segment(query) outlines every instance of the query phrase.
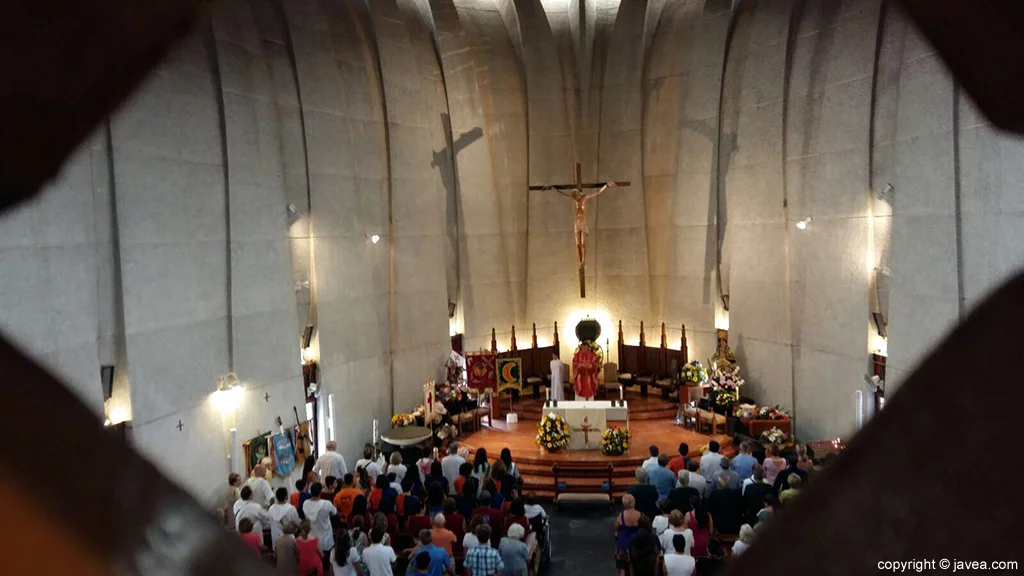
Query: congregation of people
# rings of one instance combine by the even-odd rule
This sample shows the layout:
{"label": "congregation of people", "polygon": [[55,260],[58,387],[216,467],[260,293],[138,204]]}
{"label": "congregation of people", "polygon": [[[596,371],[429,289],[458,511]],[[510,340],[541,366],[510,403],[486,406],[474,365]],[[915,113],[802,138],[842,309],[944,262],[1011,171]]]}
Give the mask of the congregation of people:
{"label": "congregation of people", "polygon": [[271,489],[266,466],[258,464],[243,484],[238,473],[228,476],[227,499],[236,498],[231,507],[217,507],[228,529],[236,530],[242,542],[285,574],[297,576],[389,576],[400,574],[491,576],[528,576],[536,573],[538,539],[546,514],[532,494],[521,494],[521,478],[507,447],[493,462],[482,448],[469,459],[456,442],[450,444],[444,457],[427,453],[407,467],[400,452],[393,452],[386,463],[369,444],[351,472],[332,441],[305,476],[295,482],[295,489]]}
{"label": "congregation of people", "polygon": [[650,456],[636,471],[636,483],[630,486],[622,500],[623,509],[615,521],[616,553],[619,572],[631,576],[704,576],[717,573],[727,564],[728,558],[741,555],[757,537],[758,532],[771,523],[774,514],[799,494],[814,467],[804,446],[796,446],[795,453],[782,458],[778,446],[768,446],[763,463],[753,456],[753,443],[742,442],[738,454],[731,458],[722,455],[717,441],[711,441],[706,452],[698,458],[688,458],[689,446],[681,443],[676,456],[661,453],[658,447],[650,446]]}

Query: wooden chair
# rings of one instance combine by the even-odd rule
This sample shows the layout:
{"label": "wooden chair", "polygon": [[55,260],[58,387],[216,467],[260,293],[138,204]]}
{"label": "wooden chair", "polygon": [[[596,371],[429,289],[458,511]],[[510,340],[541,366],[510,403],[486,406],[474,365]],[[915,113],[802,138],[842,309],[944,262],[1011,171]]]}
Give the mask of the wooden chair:
{"label": "wooden chair", "polygon": [[726,415],[718,414],[710,410],[698,408],[698,420],[697,429],[698,433],[704,433],[705,427],[711,435],[718,433],[718,429],[721,428],[721,433],[725,435],[727,428],[727,420]]}
{"label": "wooden chair", "polygon": [[604,391],[604,397],[608,398],[612,391],[620,391],[623,387],[619,381],[618,372],[618,364],[609,362],[604,365],[602,380],[599,387]]}

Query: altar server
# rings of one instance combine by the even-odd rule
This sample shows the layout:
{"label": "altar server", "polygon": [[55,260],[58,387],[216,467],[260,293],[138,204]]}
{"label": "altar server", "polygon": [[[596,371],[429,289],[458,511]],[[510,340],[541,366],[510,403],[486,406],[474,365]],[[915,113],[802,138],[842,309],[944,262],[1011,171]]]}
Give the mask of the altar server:
{"label": "altar server", "polygon": [[563,386],[564,378],[564,366],[559,357],[559,352],[556,350],[552,352],[552,359],[550,363],[551,375],[550,400],[555,401],[560,401],[564,400],[564,390]]}

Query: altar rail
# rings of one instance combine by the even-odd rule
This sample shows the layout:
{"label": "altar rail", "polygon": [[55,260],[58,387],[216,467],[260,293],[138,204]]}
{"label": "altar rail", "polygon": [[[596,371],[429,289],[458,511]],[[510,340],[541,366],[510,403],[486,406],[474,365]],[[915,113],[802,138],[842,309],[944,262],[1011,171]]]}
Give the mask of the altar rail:
{"label": "altar rail", "polygon": [[496,336],[496,330],[492,327],[491,342],[491,351],[501,358],[511,358],[518,357],[522,359],[522,378],[524,385],[530,386],[535,396],[539,395],[540,386],[550,380],[550,363],[552,353],[559,352],[559,344],[558,323],[554,322],[554,326],[552,344],[547,346],[538,346],[536,323],[532,323],[531,336],[531,344],[529,348],[519,349],[517,345],[515,324],[511,326],[511,337],[510,350],[498,352]]}
{"label": "altar rail", "polygon": [[647,345],[644,324],[641,320],[639,335],[639,345],[626,344],[621,319],[618,324],[618,371],[619,381],[623,386],[639,385],[641,393],[646,397],[648,386],[659,388],[663,397],[668,397],[675,379],[678,368],[688,362],[687,342],[685,325],[681,326],[680,349],[675,349],[668,347],[665,322],[661,324],[660,346],[655,347]]}

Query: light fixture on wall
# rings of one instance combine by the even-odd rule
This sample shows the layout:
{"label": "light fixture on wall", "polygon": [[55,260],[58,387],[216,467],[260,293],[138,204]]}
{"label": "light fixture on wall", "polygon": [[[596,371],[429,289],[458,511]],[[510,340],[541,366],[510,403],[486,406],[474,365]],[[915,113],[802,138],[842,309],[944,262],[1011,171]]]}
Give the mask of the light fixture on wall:
{"label": "light fixture on wall", "polygon": [[211,396],[211,401],[217,410],[223,414],[227,414],[233,412],[240,404],[244,389],[236,374],[232,372],[218,377],[217,389]]}
{"label": "light fixture on wall", "polygon": [[368,234],[368,237],[372,244],[377,244],[380,240],[380,236],[377,234]]}
{"label": "light fixture on wall", "polygon": [[876,191],[876,198],[880,200],[884,200],[890,197],[895,189],[891,183],[886,183],[886,185]]}
{"label": "light fixture on wall", "polygon": [[891,270],[887,267],[881,267],[877,266],[872,270],[878,274],[885,277],[891,277]]}
{"label": "light fixture on wall", "polygon": [[808,217],[802,220],[796,222],[796,227],[801,230],[805,230],[808,226],[812,219],[812,218],[808,216]]}
{"label": "light fixture on wall", "polygon": [[107,417],[104,421],[104,427],[109,427],[112,425],[112,421],[108,418]]}
{"label": "light fixture on wall", "polygon": [[296,205],[294,204],[288,204],[287,209],[290,215],[295,216],[299,215],[298,214],[298,209]]}
{"label": "light fixture on wall", "polygon": [[293,289],[297,292],[303,290],[308,290],[310,287],[310,283],[307,279],[306,281],[296,282]]}

